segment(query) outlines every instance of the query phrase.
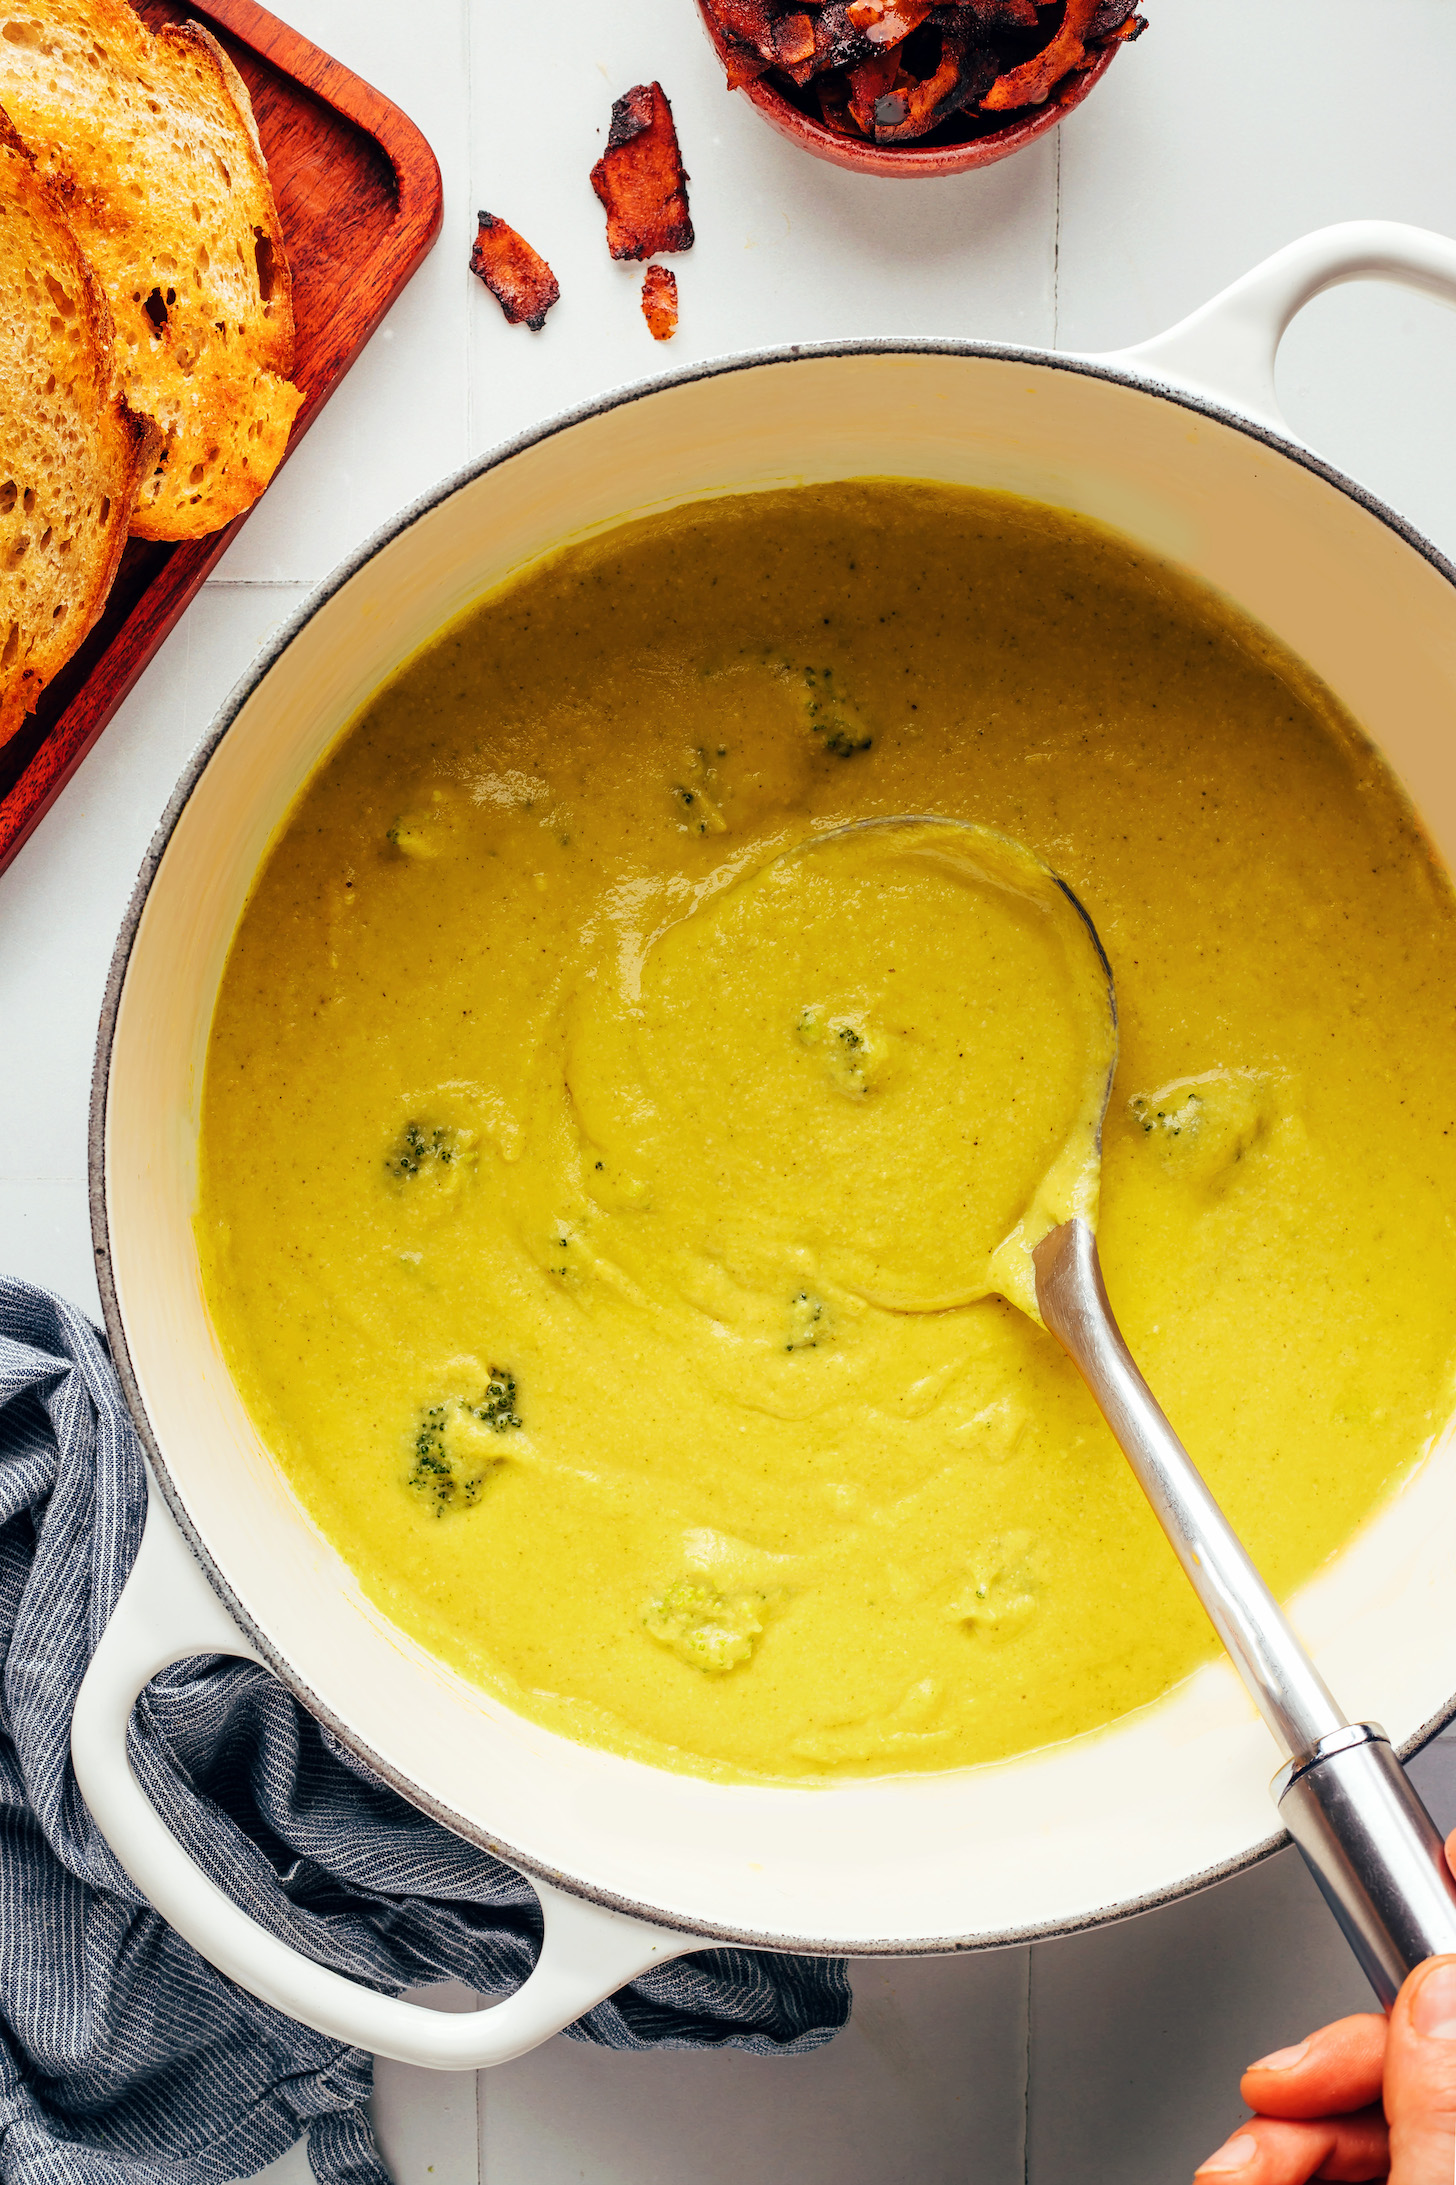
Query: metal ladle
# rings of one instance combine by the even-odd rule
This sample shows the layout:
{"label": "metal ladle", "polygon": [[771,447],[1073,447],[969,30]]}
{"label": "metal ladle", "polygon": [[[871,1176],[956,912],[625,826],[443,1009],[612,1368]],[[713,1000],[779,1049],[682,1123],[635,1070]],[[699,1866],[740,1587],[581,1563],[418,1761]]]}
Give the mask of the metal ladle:
{"label": "metal ladle", "polygon": [[[1409,1971],[1432,1955],[1456,1953],[1456,1890],[1439,1832],[1378,1724],[1349,1723],[1148,1387],[1117,1326],[1105,1289],[1092,1226],[1078,1215],[1060,1222],[1032,1245],[1036,1303],[1041,1319],[1076,1365],[1125,1456],[1241,1679],[1285,1759],[1271,1786],[1276,1805],[1384,2008],[1389,2008]],[[1007,838],[928,814],[852,823],[811,838],[797,854],[811,854],[837,838],[867,830],[956,829],[963,840],[979,833],[1005,863],[1005,852],[1018,853],[1084,921],[1105,975],[1115,1043],[1116,1003],[1112,970],[1086,909],[1062,879]],[[1113,1071],[1109,1067],[1093,1144],[1097,1159]]]}
{"label": "metal ladle", "polygon": [[1270,1787],[1282,1820],[1303,1856],[1384,2008],[1389,2009],[1407,1973],[1430,1956],[1456,1952],[1456,1891],[1439,1832],[1380,1726],[1347,1720],[1163,1412],[1126,1346],[1107,1299],[1093,1231],[1075,1218],[1053,1229],[1033,1250],[1040,1315],[1078,1368],[1124,1454],[1235,1667],[1285,1758]]}

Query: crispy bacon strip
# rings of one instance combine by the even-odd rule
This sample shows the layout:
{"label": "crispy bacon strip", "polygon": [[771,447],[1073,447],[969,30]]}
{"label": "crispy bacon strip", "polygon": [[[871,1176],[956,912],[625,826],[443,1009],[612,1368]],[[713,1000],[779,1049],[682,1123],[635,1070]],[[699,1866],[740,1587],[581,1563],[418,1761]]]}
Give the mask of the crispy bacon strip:
{"label": "crispy bacon strip", "polygon": [[777,62],[795,83],[801,86],[807,83],[814,72],[816,48],[814,21],[807,12],[794,11],[779,18],[774,27],[774,39]]}
{"label": "crispy bacon strip", "polygon": [[826,126],[837,133],[855,139],[863,138],[864,132],[857,126],[850,109],[848,80],[841,71],[832,71],[819,77],[816,88],[821,114]]}
{"label": "crispy bacon strip", "polygon": [[1006,111],[1044,103],[1061,77],[1085,59],[1084,35],[1089,32],[1101,0],[1066,0],[1064,19],[1056,35],[1041,52],[1028,61],[998,78],[981,102],[985,111]]}
{"label": "crispy bacon strip", "polygon": [[728,90],[733,90],[762,76],[773,64],[748,47],[729,42],[723,56]]}
{"label": "crispy bacon strip", "polygon": [[753,47],[769,62],[775,58],[773,32],[774,18],[767,0],[712,0],[712,12],[725,36]]}
{"label": "crispy bacon strip", "polygon": [[848,0],[846,15],[851,26],[862,33],[875,46],[897,45],[922,23],[931,12],[935,0]]}
{"label": "crispy bacon strip", "polygon": [[658,82],[634,87],[614,103],[606,152],[591,170],[590,182],[606,212],[608,245],[614,259],[639,260],[692,248],[694,237],[686,191],[687,175],[683,167],[670,105]]}
{"label": "crispy bacon strip", "polygon": [[815,23],[816,50],[814,67],[816,76],[835,68],[849,68],[874,55],[877,48],[849,21],[846,0],[828,0],[819,10]]}
{"label": "crispy bacon strip", "polygon": [[1014,28],[1037,29],[1039,21],[1034,0],[959,0],[959,4],[967,6],[987,28]]}
{"label": "crispy bacon strip", "polygon": [[478,216],[478,231],[470,256],[470,269],[498,300],[508,324],[523,323],[536,332],[543,328],[547,314],[559,298],[561,289],[549,265],[521,235],[501,219],[482,209]]}
{"label": "crispy bacon strip", "polygon": [[900,58],[897,49],[886,49],[847,71],[849,87],[849,114],[865,136],[872,137],[876,134],[876,113],[881,101],[894,96],[900,74]]}
{"label": "crispy bacon strip", "polygon": [[946,31],[942,60],[934,75],[911,89],[905,101],[907,112],[897,124],[883,102],[877,110],[876,141],[892,143],[922,136],[958,112],[978,104],[996,80],[1000,64],[993,50],[972,43],[976,31],[969,27],[958,32]]}
{"label": "crispy bacon strip", "polygon": [[1146,26],[1146,19],[1134,15],[1138,0],[1102,0],[1091,26],[1087,41],[1108,44],[1135,39]]}
{"label": "crispy bacon strip", "polygon": [[948,100],[960,82],[959,58],[948,42],[933,76],[919,81],[906,77],[889,92],[876,100],[873,108],[875,142],[890,143],[919,136],[932,126],[942,102]]}
{"label": "crispy bacon strip", "polygon": [[814,24],[808,12],[796,11],[779,18],[773,29],[775,56],[779,64],[790,69],[807,60],[812,60],[815,50]]}
{"label": "crispy bacon strip", "polygon": [[647,267],[642,288],[642,310],[651,334],[656,341],[664,341],[672,338],[676,331],[678,322],[678,293],[675,273],[669,268],[654,264]]}
{"label": "crispy bacon strip", "polygon": [[726,43],[725,64],[730,90],[756,78],[777,61],[774,37],[774,21],[768,0],[712,0],[712,12]]}

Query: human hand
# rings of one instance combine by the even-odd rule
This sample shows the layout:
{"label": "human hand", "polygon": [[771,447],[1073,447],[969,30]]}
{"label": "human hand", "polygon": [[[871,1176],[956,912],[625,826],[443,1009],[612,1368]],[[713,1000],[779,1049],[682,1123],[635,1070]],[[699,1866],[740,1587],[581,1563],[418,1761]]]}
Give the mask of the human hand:
{"label": "human hand", "polygon": [[1348,2181],[1389,2180],[1389,2185],[1452,2185],[1456,2177],[1456,1957],[1446,1956],[1420,1965],[1404,1984],[1388,2021],[1375,2013],[1343,2019],[1250,2067],[1241,2080],[1241,2096],[1256,2114],[1197,2170],[1200,2185],[1304,2185],[1311,2180]]}

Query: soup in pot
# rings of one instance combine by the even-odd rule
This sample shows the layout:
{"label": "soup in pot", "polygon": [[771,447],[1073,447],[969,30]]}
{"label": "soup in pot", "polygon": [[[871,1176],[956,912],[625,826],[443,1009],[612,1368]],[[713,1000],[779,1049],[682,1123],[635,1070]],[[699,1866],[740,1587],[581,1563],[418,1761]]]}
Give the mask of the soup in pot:
{"label": "soup in pot", "polygon": [[1104,1129],[1098,1233],[1111,1301],[1156,1393],[1276,1592],[1288,1596],[1416,1465],[1451,1413],[1456,1345],[1456,928],[1452,892],[1385,765],[1314,677],[1226,603],[1105,529],[1004,495],[873,479],[699,502],[569,546],[484,600],[396,673],[318,767],[269,849],[227,958],[205,1068],[197,1229],[210,1314],[248,1410],[308,1511],[394,1622],[515,1709],[572,1737],[681,1770],[801,1781],[982,1763],[1089,1730],[1155,1699],[1216,1650],[1211,1630],[1070,1362],[1022,1308],[1004,1247],[1079,1127],[1089,1051],[1042,930],[1025,906],[869,833],[817,841],[854,820],[921,813],[998,831],[1060,873],[1093,918],[1117,982],[1121,1047]]}

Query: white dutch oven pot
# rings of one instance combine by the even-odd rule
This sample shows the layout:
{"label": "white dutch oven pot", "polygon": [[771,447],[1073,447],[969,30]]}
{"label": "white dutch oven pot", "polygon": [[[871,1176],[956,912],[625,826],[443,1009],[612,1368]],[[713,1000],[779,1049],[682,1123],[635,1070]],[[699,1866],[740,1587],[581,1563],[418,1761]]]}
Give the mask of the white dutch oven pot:
{"label": "white dutch oven pot", "polygon": [[[513,443],[408,512],[328,583],[235,694],[165,814],[118,945],[101,1028],[92,1123],[93,1218],[109,1339],[156,1477],[142,1553],[79,1696],[72,1745],[81,1791],[128,1873],[210,1962],[284,2012],[338,2039],[417,2064],[466,2069],[515,2057],[651,1964],[718,1938],[795,1951],[905,1954],[992,1946],[1077,1929],[1164,1902],[1271,1852],[1271,1745],[1226,1663],[1210,1664],[1163,1701],[1099,1733],[995,1767],[804,1789],[714,1785],[573,1744],[515,1715],[431,1658],[384,1619],[294,1499],[234,1392],[204,1306],[192,1230],[199,1095],[208,1030],[225,955],[254,873],[294,796],[350,717],[406,655],[489,588],[562,541],[691,498],[851,475],[896,475],[1008,490],[1099,519],[1218,588],[1314,666],[1383,750],[1446,859],[1456,865],[1456,571],[1397,518],[1290,438],[1274,400],[1273,359],[1287,322],[1319,290],[1354,277],[1389,277],[1456,302],[1456,243],[1413,229],[1374,222],[1330,228],[1287,248],[1173,330],[1139,349],[1096,359],[978,345],[893,340],[735,358],[606,399]],[[126,1758],[126,1724],[139,1689],[166,1664],[203,1651],[248,1656],[276,1671],[310,1709],[418,1807],[515,1864],[539,1886],[546,1921],[542,1960],[517,1994],[483,2013],[447,2016],[352,1985],[263,1932],[192,1864],[140,1792]],[[1408,1752],[1456,1710],[1456,1608],[1450,1598],[1456,1443],[1445,1437],[1407,1487],[1292,1603],[1293,1619],[1354,1720],[1373,1714]]]}

